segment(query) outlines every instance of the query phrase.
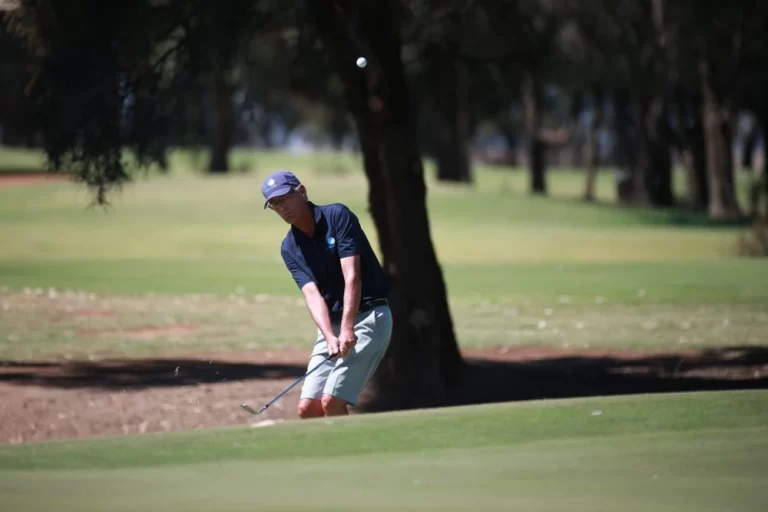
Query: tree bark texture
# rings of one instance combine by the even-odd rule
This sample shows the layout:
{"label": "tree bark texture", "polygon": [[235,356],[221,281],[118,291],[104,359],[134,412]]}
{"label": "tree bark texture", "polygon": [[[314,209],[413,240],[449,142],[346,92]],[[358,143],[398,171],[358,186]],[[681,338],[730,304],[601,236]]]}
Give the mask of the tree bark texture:
{"label": "tree bark texture", "polygon": [[682,154],[686,171],[687,202],[689,208],[695,211],[706,212],[709,194],[707,178],[706,157],[706,149],[701,115],[702,111],[700,95],[690,93],[679,89],[676,94],[676,117],[678,128],[677,140],[679,141],[679,149]]}
{"label": "tree bark texture", "polygon": [[585,151],[586,155],[586,183],[584,195],[584,199],[588,201],[595,201],[595,188],[596,178],[600,162],[599,137],[599,131],[602,125],[604,117],[604,112],[603,105],[604,97],[602,88],[598,83],[592,87],[592,118],[589,126]]}
{"label": "tree bark texture", "polygon": [[730,108],[725,99],[718,91],[714,83],[710,64],[705,58],[701,58],[699,64],[702,97],[703,99],[702,114],[707,155],[707,171],[709,191],[709,199],[708,212],[710,217],[718,219],[733,219],[741,216],[735,193],[733,161],[731,148],[732,134],[732,122]]}
{"label": "tree bark texture", "polygon": [[437,180],[464,183],[472,183],[472,178],[468,144],[469,134],[468,78],[466,70],[444,48],[433,45],[425,50],[425,77],[430,92],[429,96],[438,120],[435,127],[437,131],[436,144]]}
{"label": "tree bark texture", "polygon": [[211,137],[211,155],[208,170],[214,173],[225,173],[229,171],[228,155],[232,145],[234,133],[234,112],[230,90],[226,75],[226,71],[220,64],[215,62],[210,80],[213,110],[212,114],[213,122]]}
{"label": "tree bark texture", "polygon": [[521,84],[525,116],[525,123],[527,135],[529,166],[531,179],[530,184],[530,193],[545,195],[547,192],[545,172],[545,144],[541,137],[541,84],[534,71],[526,71]]}

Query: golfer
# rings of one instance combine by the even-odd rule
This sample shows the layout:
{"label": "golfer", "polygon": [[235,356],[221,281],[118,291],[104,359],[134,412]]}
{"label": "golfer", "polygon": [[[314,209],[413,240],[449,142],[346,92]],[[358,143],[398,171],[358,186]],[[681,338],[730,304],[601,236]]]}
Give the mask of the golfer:
{"label": "golfer", "polygon": [[281,253],[286,266],[304,296],[308,310],[317,327],[317,340],[309,358],[308,369],[320,364],[329,354],[333,357],[304,380],[297,412],[301,418],[342,415],[349,413],[347,407],[357,403],[360,394],[378,366],[390,342],[393,323],[387,298],[390,290],[389,281],[355,215],[347,206],[339,203],[317,205],[308,200],[306,188],[292,172],[278,171],[267,177],[261,188],[266,201],[264,207],[272,209],[291,227],[282,242]]}

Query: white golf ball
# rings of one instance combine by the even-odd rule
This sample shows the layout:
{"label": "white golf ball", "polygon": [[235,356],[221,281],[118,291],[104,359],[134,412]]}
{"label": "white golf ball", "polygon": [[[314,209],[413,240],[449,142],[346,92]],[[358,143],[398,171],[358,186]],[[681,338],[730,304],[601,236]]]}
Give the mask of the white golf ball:
{"label": "white golf ball", "polygon": [[367,62],[367,60],[363,57],[359,57],[356,62],[357,66],[360,68],[362,68],[366,66]]}

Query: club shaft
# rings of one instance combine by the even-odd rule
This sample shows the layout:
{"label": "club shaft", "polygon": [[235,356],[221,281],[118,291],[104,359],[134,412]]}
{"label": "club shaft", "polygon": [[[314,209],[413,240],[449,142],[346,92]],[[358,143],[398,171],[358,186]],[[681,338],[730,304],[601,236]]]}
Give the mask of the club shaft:
{"label": "club shaft", "polygon": [[258,413],[260,413],[267,409],[270,406],[285,394],[288,392],[303,380],[324,364],[332,358],[329,354],[322,362],[318,364],[297,380],[287,388],[260,409],[259,409]]}

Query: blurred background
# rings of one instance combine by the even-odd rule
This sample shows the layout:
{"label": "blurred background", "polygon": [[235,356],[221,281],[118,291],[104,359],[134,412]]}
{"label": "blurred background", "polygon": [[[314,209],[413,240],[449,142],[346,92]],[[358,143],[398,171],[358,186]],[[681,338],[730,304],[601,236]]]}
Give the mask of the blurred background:
{"label": "blurred background", "polygon": [[[613,202],[705,212],[712,218],[755,217],[765,202],[764,131],[768,117],[765,96],[765,8],[759,3],[745,1],[709,6],[686,0],[594,1],[543,0],[446,2],[423,1],[397,3],[403,63],[414,117],[418,152],[434,166],[437,180],[473,185],[478,166],[495,166],[526,175],[530,192],[548,195],[548,170],[567,170],[581,181],[579,195],[587,200],[597,199],[596,175],[609,171]],[[4,169],[21,170],[38,162],[23,159],[24,150],[47,148],[53,158],[64,155],[83,126],[120,111],[121,142],[152,162],[164,163],[160,154],[165,148],[184,149],[196,169],[216,173],[251,171],[259,162],[242,156],[252,149],[305,154],[319,151],[354,154],[360,151],[353,120],[345,104],[342,80],[329,64],[305,6],[263,1],[217,3],[164,0],[113,3],[104,7],[88,1],[28,3],[6,0],[2,7],[0,135]],[[104,145],[93,133],[81,139],[82,147]]]}

